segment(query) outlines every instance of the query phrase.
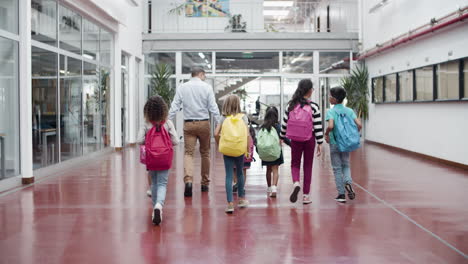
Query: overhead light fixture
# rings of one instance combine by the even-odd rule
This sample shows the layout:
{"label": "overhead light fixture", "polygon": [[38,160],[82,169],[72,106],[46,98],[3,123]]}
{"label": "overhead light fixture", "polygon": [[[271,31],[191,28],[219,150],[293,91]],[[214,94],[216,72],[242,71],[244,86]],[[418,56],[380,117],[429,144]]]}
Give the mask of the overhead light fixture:
{"label": "overhead light fixture", "polygon": [[287,16],[289,14],[289,10],[264,10],[264,16]]}
{"label": "overhead light fixture", "polygon": [[369,13],[373,13],[377,11],[379,9],[387,4],[388,4],[389,0],[381,0],[380,2],[375,5],[371,8],[369,9]]}
{"label": "overhead light fixture", "polygon": [[203,59],[205,59],[205,55],[203,53],[199,52],[198,55]]}
{"label": "overhead light fixture", "polygon": [[267,7],[289,7],[293,6],[294,1],[264,1],[264,6]]}

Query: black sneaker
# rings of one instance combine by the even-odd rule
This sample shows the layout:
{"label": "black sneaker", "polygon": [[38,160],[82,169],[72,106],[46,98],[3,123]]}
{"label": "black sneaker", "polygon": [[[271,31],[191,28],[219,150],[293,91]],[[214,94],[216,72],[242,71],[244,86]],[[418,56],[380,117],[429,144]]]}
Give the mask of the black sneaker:
{"label": "black sneaker", "polygon": [[189,182],[185,184],[185,188],[184,195],[186,197],[191,197],[192,195],[192,183]]}
{"label": "black sneaker", "polygon": [[290,197],[290,201],[293,203],[295,203],[297,201],[299,190],[300,192],[300,187],[299,185],[295,185],[295,187]]}
{"label": "black sneaker", "polygon": [[348,194],[348,198],[351,200],[354,200],[355,199],[355,195],[356,196],[351,184],[347,183],[345,186],[345,188]]}
{"label": "black sneaker", "polygon": [[233,193],[237,193],[238,189],[238,185],[236,184],[234,185],[233,186]]}
{"label": "black sneaker", "polygon": [[154,210],[153,208],[152,221],[154,225],[160,225],[162,220],[162,208],[159,206],[155,206]]}
{"label": "black sneaker", "polygon": [[208,192],[209,190],[209,186],[207,185],[201,185],[201,191],[204,192]]}
{"label": "black sneaker", "polygon": [[346,198],[344,194],[339,194],[335,199],[336,201],[342,203],[346,203]]}

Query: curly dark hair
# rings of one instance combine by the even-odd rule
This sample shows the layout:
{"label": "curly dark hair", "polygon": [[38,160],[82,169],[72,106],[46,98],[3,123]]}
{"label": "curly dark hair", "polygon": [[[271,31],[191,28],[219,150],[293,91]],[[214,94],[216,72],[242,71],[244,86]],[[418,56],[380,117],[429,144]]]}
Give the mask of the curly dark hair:
{"label": "curly dark hair", "polygon": [[313,87],[313,82],[309,79],[302,79],[299,83],[297,88],[290,101],[288,104],[288,112],[294,111],[293,110],[297,104],[301,104],[301,109],[306,103],[307,105],[307,101],[304,97]]}
{"label": "curly dark hair", "polygon": [[166,120],[168,116],[168,107],[164,100],[161,96],[153,96],[149,98],[144,107],[144,115],[147,121],[153,123],[158,123],[162,122]]}

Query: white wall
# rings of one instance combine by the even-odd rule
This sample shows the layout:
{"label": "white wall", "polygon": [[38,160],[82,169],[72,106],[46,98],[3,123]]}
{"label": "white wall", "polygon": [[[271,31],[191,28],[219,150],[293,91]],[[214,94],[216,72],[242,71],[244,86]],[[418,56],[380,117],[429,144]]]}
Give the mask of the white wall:
{"label": "white wall", "polygon": [[[174,14],[170,14],[167,12],[176,6],[185,2],[186,1],[162,0],[158,0],[153,2],[152,9],[152,33],[166,33],[181,32],[190,33],[213,32],[223,32],[228,23],[229,18],[225,17],[186,17],[184,10],[180,15]],[[230,14],[242,14],[242,21],[246,21],[247,31],[250,32],[258,32],[264,30],[263,9],[263,0],[230,0]]]}
{"label": "white wall", "polygon": [[373,13],[369,14],[369,9],[382,0],[361,0],[363,3],[363,46],[365,50],[373,47],[377,44],[390,39],[429,22],[431,18],[438,18],[456,10],[460,7],[468,5],[466,0],[413,0],[409,1],[401,0],[389,0],[387,4]]}
{"label": "white wall", "polygon": [[[468,102],[433,102],[427,103],[369,104],[369,119],[366,125],[366,139],[443,159],[468,165]],[[387,74],[465,57],[468,57],[468,23],[464,23],[413,41],[406,44],[365,60],[371,78]],[[377,1],[363,0],[363,41],[365,47],[374,47],[376,43],[381,43],[407,31],[428,22],[433,17],[439,17],[454,11],[458,5],[465,1],[450,0],[444,1],[392,1],[373,14],[369,14],[368,9]]]}

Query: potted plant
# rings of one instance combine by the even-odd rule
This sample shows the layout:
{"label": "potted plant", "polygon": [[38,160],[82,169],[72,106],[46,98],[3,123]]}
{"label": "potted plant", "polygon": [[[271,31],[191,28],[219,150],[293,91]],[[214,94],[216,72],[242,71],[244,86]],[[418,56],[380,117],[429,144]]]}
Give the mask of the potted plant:
{"label": "potted plant", "polygon": [[369,93],[367,84],[369,75],[366,66],[359,66],[351,71],[351,76],[345,77],[340,81],[347,94],[347,106],[353,109],[357,114],[358,118],[366,120],[368,119],[368,105],[369,101],[368,97]]}
{"label": "potted plant", "polygon": [[225,29],[225,30],[229,30],[232,32],[247,32],[246,29],[246,22],[242,22],[242,15],[240,14],[235,15],[229,16],[229,24]]}
{"label": "potted plant", "polygon": [[151,81],[151,87],[152,87],[150,96],[159,95],[164,99],[168,106],[170,106],[173,99],[175,95],[175,87],[171,87],[169,80],[172,73],[172,68],[168,64],[162,63],[156,65],[152,74]]}

